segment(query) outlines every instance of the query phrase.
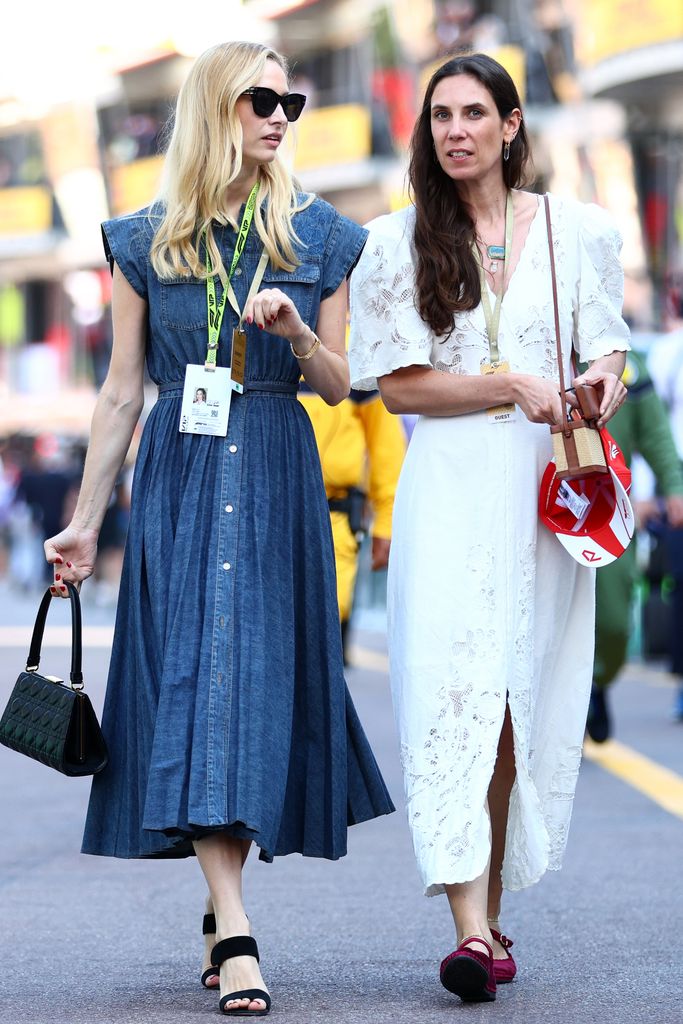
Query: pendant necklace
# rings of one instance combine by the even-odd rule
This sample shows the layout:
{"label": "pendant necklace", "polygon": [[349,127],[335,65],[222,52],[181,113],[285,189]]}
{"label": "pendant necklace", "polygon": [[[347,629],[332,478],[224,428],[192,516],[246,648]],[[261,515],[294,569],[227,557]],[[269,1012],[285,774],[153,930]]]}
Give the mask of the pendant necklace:
{"label": "pendant necklace", "polygon": [[495,274],[498,268],[498,261],[504,261],[505,257],[505,247],[498,245],[487,245],[486,250],[488,257],[491,261],[490,270],[491,274]]}

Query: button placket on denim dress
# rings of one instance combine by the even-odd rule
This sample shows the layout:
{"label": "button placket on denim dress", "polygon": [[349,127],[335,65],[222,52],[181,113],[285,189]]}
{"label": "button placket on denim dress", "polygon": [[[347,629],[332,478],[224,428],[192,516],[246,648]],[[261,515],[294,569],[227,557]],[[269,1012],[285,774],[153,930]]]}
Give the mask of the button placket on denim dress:
{"label": "button placket on denim dress", "polygon": [[[205,284],[190,280],[161,282],[150,267],[149,250],[157,220],[144,211],[104,224],[105,249],[149,307],[148,371],[161,390],[143,431],[136,465],[130,522],[103,723],[111,753],[109,768],[94,778],[83,847],[84,852],[127,857],[189,855],[192,839],[217,829],[257,842],[265,859],[291,852],[335,858],[346,853],[346,825],[392,811],[393,807],[347,691],[343,675],[329,517],[312,427],[296,396],[300,369],[285,340],[249,326],[245,394],[233,394],[226,439],[178,433],[184,366],[203,361],[207,339]],[[352,266],[364,243],[364,232],[318,199],[295,217],[301,265],[291,273],[266,269],[263,286],[284,289],[314,329],[321,299],[334,292]],[[232,283],[242,307],[262,249],[253,230]],[[217,365],[229,364],[229,338],[238,318],[226,304]],[[236,234],[228,227],[216,231],[226,264],[231,258]]]}

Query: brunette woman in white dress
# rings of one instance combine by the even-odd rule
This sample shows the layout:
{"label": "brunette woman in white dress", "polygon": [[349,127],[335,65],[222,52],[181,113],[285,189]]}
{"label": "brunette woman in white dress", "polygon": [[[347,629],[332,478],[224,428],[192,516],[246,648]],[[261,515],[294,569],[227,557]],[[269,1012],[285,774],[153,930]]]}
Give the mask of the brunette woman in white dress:
{"label": "brunette woman in white dress", "polygon": [[[525,888],[562,863],[579,765],[591,682],[594,624],[594,570],[579,566],[537,518],[539,482],[552,453],[549,426],[562,421],[546,221],[541,197],[521,189],[529,150],[518,93],[508,73],[492,58],[476,54],[451,59],[431,78],[413,135],[410,174],[414,206],[371,222],[369,239],[352,278],[350,362],[354,388],[378,387],[390,412],[419,414],[396,494],[389,574],[389,637],[391,680],[414,848],[427,895],[446,892],[455,924],[457,948],[441,963],[441,982],[464,1000],[493,1000],[497,983],[510,981],[517,969],[500,923],[501,890]],[[622,283],[619,234],[602,208],[550,196],[565,376],[572,377],[571,352],[591,365],[580,380],[598,386],[602,426],[626,397],[621,378],[629,332],[621,317]]]}

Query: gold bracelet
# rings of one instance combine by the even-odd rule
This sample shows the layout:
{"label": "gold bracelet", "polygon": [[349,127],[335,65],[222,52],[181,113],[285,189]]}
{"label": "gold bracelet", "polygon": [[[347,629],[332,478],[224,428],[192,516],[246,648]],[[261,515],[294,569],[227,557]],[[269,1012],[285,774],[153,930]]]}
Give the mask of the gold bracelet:
{"label": "gold bracelet", "polygon": [[311,358],[321,346],[321,341],[317,335],[313,332],[312,332],[314,340],[311,346],[307,352],[301,355],[295,349],[292,342],[290,340],[290,348],[293,355],[300,361],[305,361]]}

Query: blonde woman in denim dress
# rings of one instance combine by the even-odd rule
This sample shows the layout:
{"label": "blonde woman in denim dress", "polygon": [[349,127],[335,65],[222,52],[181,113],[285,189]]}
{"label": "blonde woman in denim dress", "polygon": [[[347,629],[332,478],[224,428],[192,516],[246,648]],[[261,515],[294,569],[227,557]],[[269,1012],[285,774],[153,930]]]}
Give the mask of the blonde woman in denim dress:
{"label": "blonde woman in denim dress", "polygon": [[[264,860],[294,852],[333,860],[346,854],[347,826],[394,810],[344,683],[329,516],[312,427],[296,396],[300,374],[330,404],[338,404],[350,390],[344,342],[348,276],[362,249],[366,233],[317,197],[297,193],[278,153],[289,123],[300,114],[303,99],[289,96],[284,58],[257,43],[230,43],[213,47],[198,58],[179,96],[161,198],[151,208],[103,224],[105,250],[113,270],[114,345],[110,369],[98,400],[78,505],[70,526],[46,542],[46,558],[55,565],[55,594],[66,580],[81,582],[93,571],[99,527],[142,408],[144,363],[160,394],[144,428],[136,465],[130,522],[103,721],[111,761],[93,783],[83,845],[85,853],[126,858],[196,856],[209,885],[202,984],[221,989],[220,1010],[227,1015],[265,1015],[271,1005],[241,897],[241,871],[253,842]],[[232,394],[226,437],[179,432],[185,367],[205,363],[208,337],[206,240],[218,298],[225,287],[247,199],[259,184],[251,230],[231,280],[248,335],[244,392]],[[217,352],[218,367],[230,365],[230,340],[239,317],[226,302]],[[269,255],[262,284],[246,301],[263,250]]]}

